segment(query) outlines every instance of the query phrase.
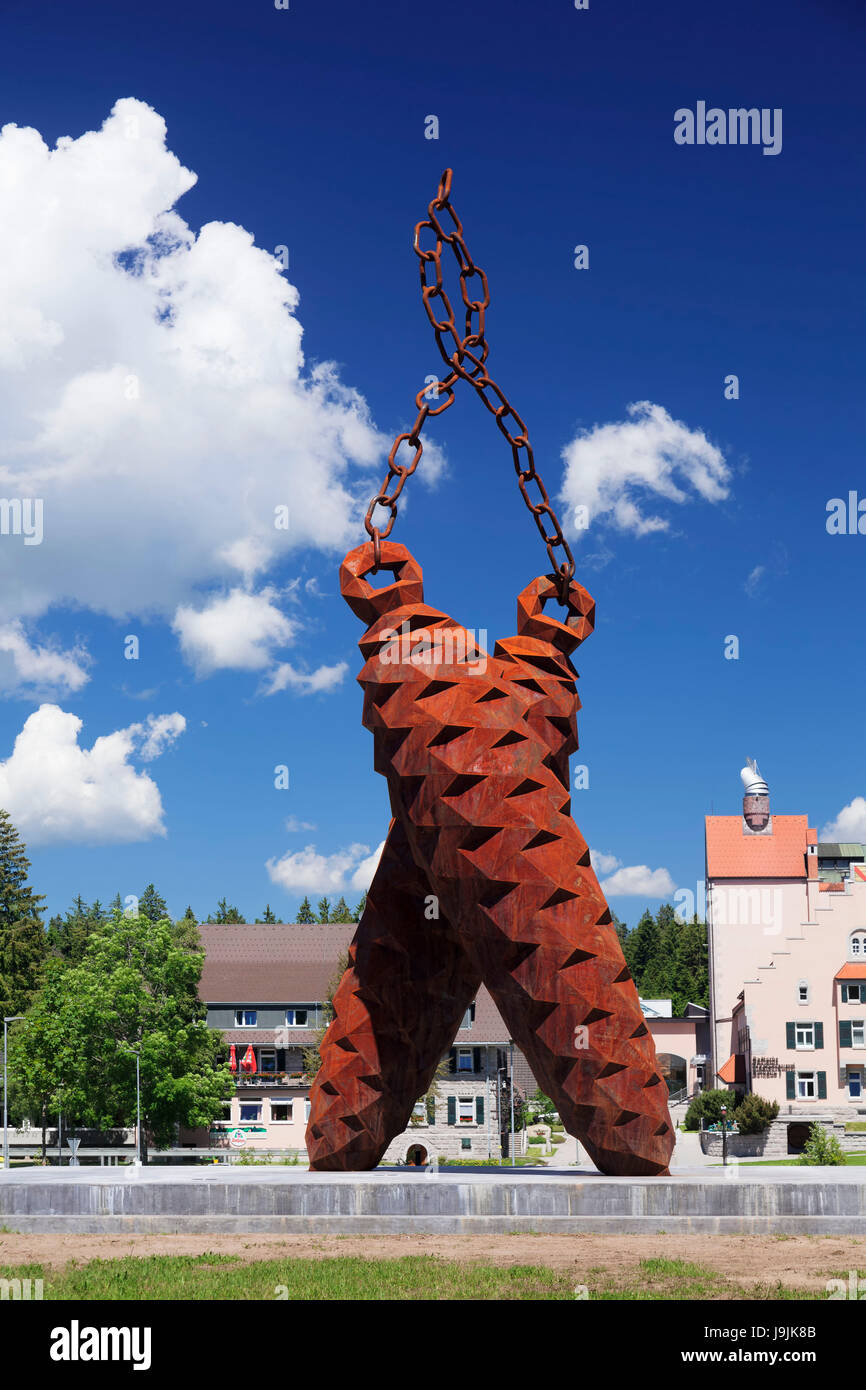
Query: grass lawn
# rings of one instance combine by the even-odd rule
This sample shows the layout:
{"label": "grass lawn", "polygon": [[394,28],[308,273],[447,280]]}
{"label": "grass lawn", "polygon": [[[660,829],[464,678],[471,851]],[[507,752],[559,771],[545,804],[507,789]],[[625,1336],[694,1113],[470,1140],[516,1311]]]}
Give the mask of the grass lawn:
{"label": "grass lawn", "polygon": [[0,1267],[0,1278],[43,1279],[45,1300],[117,1300],[366,1301],[452,1300],[465,1301],[571,1301],[588,1296],[590,1301],[732,1300],[824,1300],[826,1293],[763,1283],[745,1287],[717,1271],[679,1259],[645,1258],[623,1278],[599,1266],[580,1276],[586,1283],[575,1285],[575,1275],[537,1265],[498,1265],[452,1261],[429,1255],[384,1259],[353,1257],[284,1259],[243,1262],[238,1256],[212,1253],[198,1255],[154,1256],[99,1259],[52,1268],[36,1264]]}
{"label": "grass lawn", "polygon": [[[739,1160],[739,1166],[801,1166],[796,1158],[765,1160]],[[845,1160],[846,1166],[866,1166],[866,1154],[848,1154]],[[718,1163],[710,1166],[724,1166]],[[812,1165],[817,1166],[834,1166],[832,1165]]]}

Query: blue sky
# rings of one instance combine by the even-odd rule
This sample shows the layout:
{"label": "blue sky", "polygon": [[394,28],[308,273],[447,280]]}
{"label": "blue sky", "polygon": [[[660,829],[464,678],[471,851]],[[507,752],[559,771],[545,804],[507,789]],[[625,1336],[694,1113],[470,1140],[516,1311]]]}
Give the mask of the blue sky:
{"label": "blue sky", "polygon": [[[581,496],[583,474],[566,475],[562,452],[572,445],[611,503],[627,501],[666,526],[642,535],[599,506],[586,533],[570,533],[581,580],[598,601],[597,631],[579,653],[581,753],[590,786],[574,795],[575,818],[592,847],[635,874],[611,904],[632,925],[662,883],[693,888],[703,869],[703,814],[737,811],[744,756],[757,756],[776,808],[866,839],[866,780],[860,742],[864,661],[858,630],[866,536],[827,534],[827,500],[866,490],[863,462],[862,74],[866,21],[852,2],[729,4],[717,10],[592,0],[586,12],[567,3],[404,6],[218,4],[4,8],[0,124],[36,130],[47,147],[100,130],[119,100],[113,124],[52,163],[30,136],[0,139],[6,339],[0,336],[2,496],[45,496],[43,544],[2,535],[0,792],[29,845],[35,885],[55,912],[73,898],[135,894],[154,880],[175,913],[209,914],[224,895],[252,920],[268,901],[283,920],[320,887],[305,850],[322,857],[321,890],[356,901],[363,863],[385,835],[388,799],[360,719],[358,623],[338,597],[336,567],[381,476],[389,438],[412,419],[412,396],[440,364],[420,301],[410,236],[447,164],[470,249],[490,277],[489,368],[525,417],[549,492]],[[494,423],[465,390],[439,423],[394,532],[424,565],[427,600],[494,638],[513,632],[515,596],[547,563]],[[674,111],[707,106],[782,109],[783,149],[675,144]],[[623,429],[637,401],[658,406],[681,467]],[[165,239],[140,276],[123,267],[149,219]],[[285,501],[292,511],[289,535],[262,539],[268,509]],[[717,461],[720,496],[701,496],[695,471],[702,456]],[[630,442],[649,451],[649,488],[622,464]],[[289,249],[281,276],[255,250]],[[575,245],[589,246],[589,270],[574,269]],[[139,637],[139,659],[124,659],[126,636]],[[424,139],[427,115],[439,117],[439,139]],[[274,788],[274,767],[285,764],[290,788]],[[723,395],[729,373],[739,377],[739,400]],[[739,638],[739,659],[724,659],[727,636]],[[674,479],[682,501],[658,493]]]}

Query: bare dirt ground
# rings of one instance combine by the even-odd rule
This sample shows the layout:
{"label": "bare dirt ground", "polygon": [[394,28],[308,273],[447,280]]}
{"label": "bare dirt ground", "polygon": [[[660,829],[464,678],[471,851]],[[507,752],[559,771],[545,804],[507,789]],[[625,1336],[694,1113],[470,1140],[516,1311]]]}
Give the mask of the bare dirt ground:
{"label": "bare dirt ground", "polygon": [[632,1235],[534,1235],[352,1236],[110,1235],[0,1234],[0,1265],[39,1264],[52,1267],[127,1256],[229,1254],[246,1261],[357,1256],[382,1259],[416,1255],[436,1256],[441,1259],[502,1265],[539,1265],[558,1270],[579,1282],[596,1283],[600,1279],[618,1284],[640,1280],[639,1262],[646,1259],[682,1260],[716,1272],[738,1288],[781,1285],[796,1290],[824,1290],[828,1278],[851,1269],[866,1270],[866,1238],[786,1236]]}

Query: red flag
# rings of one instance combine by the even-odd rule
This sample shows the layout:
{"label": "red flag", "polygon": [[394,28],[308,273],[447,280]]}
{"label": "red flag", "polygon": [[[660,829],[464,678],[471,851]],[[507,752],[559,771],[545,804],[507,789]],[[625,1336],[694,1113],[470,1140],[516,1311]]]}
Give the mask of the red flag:
{"label": "red flag", "polygon": [[242,1059],[241,1064],[242,1069],[251,1073],[256,1073],[256,1060],[254,1050],[250,1043]]}
{"label": "red flag", "polygon": [[230,1044],[230,1050],[229,1063],[230,1069],[233,1073],[237,1071],[237,1065],[236,1048],[234,1044]]}

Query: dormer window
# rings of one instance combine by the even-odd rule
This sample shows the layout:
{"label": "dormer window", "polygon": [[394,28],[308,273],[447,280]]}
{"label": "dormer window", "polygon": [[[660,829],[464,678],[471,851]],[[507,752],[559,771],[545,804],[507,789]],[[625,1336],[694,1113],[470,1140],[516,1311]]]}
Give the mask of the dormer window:
{"label": "dormer window", "polygon": [[287,1007],[285,1016],[286,1026],[304,1028],[308,1026],[308,1011],[307,1007]]}
{"label": "dormer window", "polygon": [[235,1011],[235,1027],[256,1027],[257,1023],[257,1010],[253,1009],[239,1009]]}

